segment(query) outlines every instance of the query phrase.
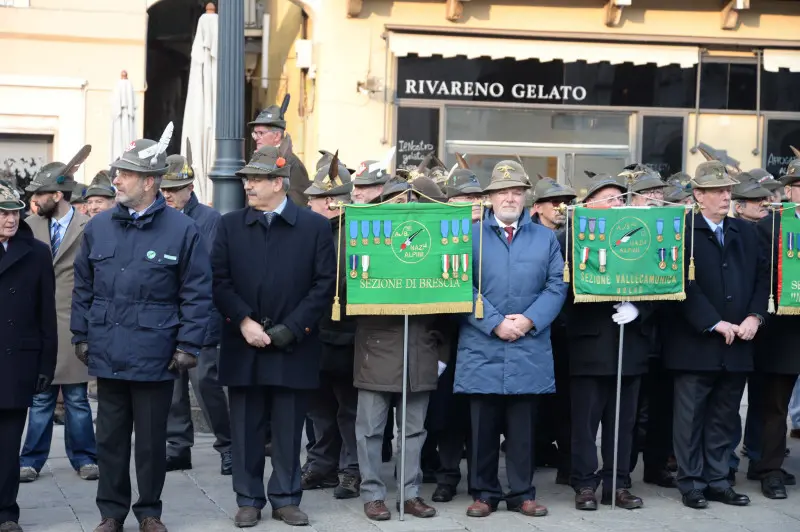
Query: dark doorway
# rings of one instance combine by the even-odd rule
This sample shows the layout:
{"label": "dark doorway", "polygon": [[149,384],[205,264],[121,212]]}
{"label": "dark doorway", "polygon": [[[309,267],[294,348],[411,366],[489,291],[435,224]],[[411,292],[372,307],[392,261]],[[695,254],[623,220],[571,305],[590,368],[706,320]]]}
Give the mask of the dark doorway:
{"label": "dark doorway", "polygon": [[167,150],[168,154],[179,153],[181,144],[183,119],[191,59],[191,49],[199,18],[205,11],[206,0],[162,0],[148,9],[149,20],[148,24],[146,73],[147,89],[145,96],[144,121],[144,137],[157,141],[170,120],[174,123],[174,130],[171,142]]}

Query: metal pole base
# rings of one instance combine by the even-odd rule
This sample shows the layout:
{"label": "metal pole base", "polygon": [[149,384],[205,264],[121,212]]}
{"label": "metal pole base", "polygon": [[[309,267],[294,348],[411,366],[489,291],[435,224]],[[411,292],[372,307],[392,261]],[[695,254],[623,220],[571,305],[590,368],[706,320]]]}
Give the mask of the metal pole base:
{"label": "metal pole base", "polygon": [[244,190],[240,178],[234,174],[246,164],[243,159],[244,147],[244,139],[217,139],[217,153],[215,163],[209,176],[214,186],[213,191],[213,208],[224,214],[246,206]]}

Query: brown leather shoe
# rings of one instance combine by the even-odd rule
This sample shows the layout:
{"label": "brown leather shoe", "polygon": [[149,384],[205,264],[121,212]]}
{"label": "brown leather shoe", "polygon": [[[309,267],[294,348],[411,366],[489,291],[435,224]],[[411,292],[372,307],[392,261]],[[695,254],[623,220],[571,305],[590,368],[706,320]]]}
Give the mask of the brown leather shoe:
{"label": "brown leather shoe", "polygon": [[94,532],[122,532],[123,528],[123,524],[111,518],[103,518],[101,522],[94,530]]}
{"label": "brown leather shoe", "polygon": [[261,512],[258,508],[247,506],[243,506],[239,508],[234,519],[234,525],[239,528],[252,527],[256,526],[261,518]]}
{"label": "brown leather shoe", "polygon": [[[635,509],[643,507],[643,500],[631,493],[626,489],[617,489],[615,498],[617,507],[625,509]],[[601,500],[601,504],[606,505],[611,505],[611,492],[604,492]]]}
{"label": "brown leather shoe", "polygon": [[575,500],[575,507],[579,510],[591,510],[589,511],[597,510],[597,502],[593,488],[584,487],[579,489],[576,493]]}
{"label": "brown leather shoe", "polygon": [[288,505],[272,511],[272,515],[273,519],[280,520],[291,526],[305,526],[309,525],[309,520],[307,515],[295,505]]}
{"label": "brown leather shoe", "polygon": [[[409,499],[404,502],[404,513],[410,514],[418,518],[429,518],[436,515],[436,509],[425,503],[421,497],[414,497],[416,498]],[[399,501],[398,503],[398,512],[399,510]]]}
{"label": "brown leather shoe", "polygon": [[385,521],[390,519],[391,515],[383,500],[376,500],[364,504],[364,510],[365,514],[370,520],[379,521]]}
{"label": "brown leather shoe", "polygon": [[527,500],[522,502],[519,506],[509,507],[508,510],[513,512],[517,512],[530,517],[540,517],[548,515],[548,508],[539,504],[534,500]]}
{"label": "brown leather shoe", "polygon": [[140,523],[139,530],[142,532],[167,532],[168,530],[158,517],[147,517]]}
{"label": "brown leather shoe", "polygon": [[472,517],[486,517],[496,510],[488,502],[484,500],[478,499],[473,502],[468,508],[465,515]]}

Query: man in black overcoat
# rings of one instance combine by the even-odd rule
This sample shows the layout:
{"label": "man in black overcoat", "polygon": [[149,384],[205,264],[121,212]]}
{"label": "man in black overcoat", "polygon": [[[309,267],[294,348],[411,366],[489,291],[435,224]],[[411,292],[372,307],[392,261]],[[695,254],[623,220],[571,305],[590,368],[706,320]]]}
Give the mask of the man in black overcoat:
{"label": "man in black overcoat", "polygon": [[51,254],[48,246],[36,240],[29,226],[20,222],[20,213],[26,206],[14,189],[4,181],[0,181],[0,303],[0,358],[3,362],[3,371],[0,377],[0,531],[5,532],[22,532],[18,524],[20,509],[16,502],[19,483],[19,451],[28,409],[31,405],[33,395],[47,390],[54,376],[57,354],[57,323],[55,305],[55,280]]}
{"label": "man in black overcoat", "polygon": [[[649,338],[643,325],[653,313],[652,303],[630,302],[575,303],[570,289],[563,313],[566,321],[571,397],[572,468],[570,481],[575,493],[575,508],[581,510],[592,511],[598,509],[595,492],[602,482],[603,486],[601,503],[611,505],[613,496],[617,507],[628,509],[643,507],[643,500],[630,492],[627,486],[634,429],[641,379],[648,369]],[[623,206],[626,188],[612,176],[597,174],[583,201],[590,207],[599,209]],[[624,336],[622,378],[620,401],[619,442],[617,471],[613,472],[614,433],[616,409],[616,391],[620,325],[626,325]],[[603,462],[598,472],[596,434],[602,423],[601,453]],[[612,490],[614,474],[618,477],[616,494]],[[565,250],[564,232],[559,237],[562,250]],[[573,244],[570,239],[570,257]]]}
{"label": "man in black overcoat", "polygon": [[[256,526],[268,498],[272,509],[272,516],[291,525],[308,525],[308,517],[298,507],[302,496],[301,483],[300,450],[303,424],[308,408],[310,392],[318,387],[321,345],[318,333],[319,321],[331,307],[335,289],[336,255],[329,221],[312,211],[298,207],[288,197],[290,168],[286,159],[271,145],[257,150],[248,164],[236,174],[242,177],[249,207],[225,214],[219,226],[212,254],[214,303],[224,318],[219,365],[219,382],[229,387],[231,430],[233,449],[233,485],[239,509],[234,521],[237,527]],[[265,462],[264,450],[268,418],[272,428],[272,474],[265,494],[263,478]]]}
{"label": "man in black overcoat", "polygon": [[[728,217],[732,188],[737,183],[720,162],[710,161],[698,166],[691,186],[700,212],[687,218],[686,239],[692,238],[696,269],[695,280],[686,280],[686,301],[669,306],[673,319],[662,322],[665,367],[675,372],[674,391],[673,442],[678,465],[677,482],[686,506],[697,509],[708,507],[708,500],[741,506],[749,503],[749,497],[734,491],[728,478],[728,451],[732,441],[730,424],[739,408],[747,375],[753,368],[754,338],[763,322],[769,293],[768,264],[760,248],[755,227],[747,222]],[[687,242],[687,253],[692,245]]]}
{"label": "man in black overcoat", "polygon": [[[786,423],[789,402],[800,371],[800,353],[796,349],[800,336],[799,319],[795,316],[769,316],[759,345],[760,349],[755,360],[755,366],[762,383],[761,398],[762,435],[761,446],[761,459],[752,464],[747,476],[761,479],[761,489],[765,497],[772,499],[787,499],[787,477],[794,481],[793,477],[782,470],[786,446]],[[779,238],[781,231],[781,211],[761,219],[757,226],[762,246],[766,254],[772,252],[774,259],[773,279],[775,298],[778,294],[778,276]],[[786,174],[781,177],[789,203],[800,203],[800,159],[795,159],[789,164]],[[800,217],[800,209],[796,208],[783,215]]]}

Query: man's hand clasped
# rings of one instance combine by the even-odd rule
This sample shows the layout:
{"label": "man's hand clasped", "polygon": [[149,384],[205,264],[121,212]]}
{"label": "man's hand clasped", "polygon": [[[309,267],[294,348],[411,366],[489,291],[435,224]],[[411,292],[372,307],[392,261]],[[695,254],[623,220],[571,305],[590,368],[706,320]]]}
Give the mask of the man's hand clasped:
{"label": "man's hand clasped", "polygon": [[248,344],[257,348],[263,348],[271,344],[271,339],[264,330],[262,326],[251,318],[247,317],[240,323],[240,330],[242,335]]}
{"label": "man's hand clasped", "polygon": [[494,330],[495,335],[504,340],[510,342],[516,341],[524,336],[534,328],[534,324],[531,320],[520,314],[513,314],[505,316],[504,320]]}

